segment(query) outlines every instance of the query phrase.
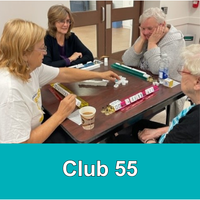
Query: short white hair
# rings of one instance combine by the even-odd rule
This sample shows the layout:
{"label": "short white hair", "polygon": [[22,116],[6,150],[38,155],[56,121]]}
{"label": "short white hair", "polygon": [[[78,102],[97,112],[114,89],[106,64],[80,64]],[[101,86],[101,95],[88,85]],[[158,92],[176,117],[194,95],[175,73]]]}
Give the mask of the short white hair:
{"label": "short white hair", "polygon": [[190,71],[191,73],[191,74],[199,76],[200,74],[200,44],[193,44],[191,45],[190,45],[184,48],[181,55],[183,57],[184,61],[184,67]]}
{"label": "short white hair", "polygon": [[151,17],[154,17],[159,24],[165,22],[166,16],[164,12],[162,11],[163,10],[157,7],[153,7],[155,8],[150,8],[144,11],[142,15],[140,16],[139,21],[140,24],[144,22],[147,19]]}

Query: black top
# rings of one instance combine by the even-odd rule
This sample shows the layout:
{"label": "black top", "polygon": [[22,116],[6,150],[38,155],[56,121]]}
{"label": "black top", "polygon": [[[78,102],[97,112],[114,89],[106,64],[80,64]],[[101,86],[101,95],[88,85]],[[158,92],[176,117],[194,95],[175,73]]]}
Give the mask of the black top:
{"label": "black top", "polygon": [[180,119],[178,124],[174,126],[172,130],[167,134],[165,139],[163,143],[199,143],[200,141],[200,105],[197,105],[192,108],[189,111],[186,115]]}
{"label": "black top", "polygon": [[73,61],[69,64],[69,62],[67,62],[60,56],[60,52],[59,47],[60,47],[57,42],[56,38],[53,37],[49,35],[46,35],[45,40],[45,44],[47,47],[47,55],[44,56],[44,58],[43,63],[51,66],[58,67],[62,67],[74,65],[82,63],[83,64],[87,63],[89,61],[93,61],[94,59],[92,54],[88,48],[84,45],[74,33],[71,33],[71,34],[68,39],[65,39],[64,47],[64,51],[66,55],[66,58],[70,57],[74,52],[81,52],[82,54],[82,58],[78,58],[77,60]]}

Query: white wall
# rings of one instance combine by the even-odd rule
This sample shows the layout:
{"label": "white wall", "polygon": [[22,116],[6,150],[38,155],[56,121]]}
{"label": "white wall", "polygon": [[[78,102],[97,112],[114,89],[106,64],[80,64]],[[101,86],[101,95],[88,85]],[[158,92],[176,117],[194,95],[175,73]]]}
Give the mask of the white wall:
{"label": "white wall", "polygon": [[[47,28],[47,12],[50,7],[55,4],[63,4],[70,8],[69,0],[63,1],[0,1],[0,35],[1,35],[4,25],[9,19],[17,18],[21,18],[32,21],[36,23],[45,28]],[[200,37],[200,6],[197,8],[192,8],[192,1],[161,1],[163,0],[155,1],[148,1],[150,0],[144,2],[144,9],[151,7],[159,7],[166,6],[168,7],[167,22],[172,24],[179,29],[185,34],[188,33],[196,35],[195,43],[199,43]]]}
{"label": "white wall", "polygon": [[20,18],[32,21],[45,28],[47,28],[47,14],[48,10],[52,5],[59,4],[63,4],[69,7],[69,1],[0,1],[0,36],[2,32],[4,25],[8,20],[16,18]]}
{"label": "white wall", "polygon": [[155,2],[150,1],[146,1],[144,5],[144,9],[146,9],[150,7],[168,7],[167,19],[167,23],[170,23],[174,25],[175,27],[183,32],[183,34],[189,34],[196,35],[195,43],[200,43],[200,7],[196,8],[193,8],[192,5],[192,1],[164,1],[160,0],[162,1],[153,1]]}

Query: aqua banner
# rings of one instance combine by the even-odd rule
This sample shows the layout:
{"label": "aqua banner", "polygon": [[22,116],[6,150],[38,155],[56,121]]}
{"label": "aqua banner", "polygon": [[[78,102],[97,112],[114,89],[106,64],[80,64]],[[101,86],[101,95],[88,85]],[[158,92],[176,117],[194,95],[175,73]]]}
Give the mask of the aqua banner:
{"label": "aqua banner", "polygon": [[200,173],[200,145],[190,144],[184,145],[180,144],[176,145],[168,144],[31,144],[9,144],[0,144],[0,150],[1,154],[0,159],[0,199],[200,199],[199,187]]}

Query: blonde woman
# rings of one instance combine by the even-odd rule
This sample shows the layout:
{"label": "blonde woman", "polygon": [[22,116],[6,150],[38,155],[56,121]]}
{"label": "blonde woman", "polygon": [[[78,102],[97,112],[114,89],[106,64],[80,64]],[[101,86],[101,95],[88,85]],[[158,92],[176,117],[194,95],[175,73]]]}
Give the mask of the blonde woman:
{"label": "blonde woman", "polygon": [[6,23],[2,35],[0,42],[0,89],[1,93],[0,106],[0,143],[43,143],[52,133],[66,118],[75,108],[75,95],[68,95],[61,101],[57,110],[49,119],[42,124],[44,114],[42,108],[42,103],[40,89],[45,84],[56,82],[72,82],[94,78],[100,78],[115,81],[116,77],[119,80],[119,76],[111,71],[101,73],[97,72],[87,71],[87,74],[84,70],[65,68],[56,68],[41,64],[47,49],[44,43],[44,39],[46,32],[44,29],[34,23],[20,19],[15,19]]}

